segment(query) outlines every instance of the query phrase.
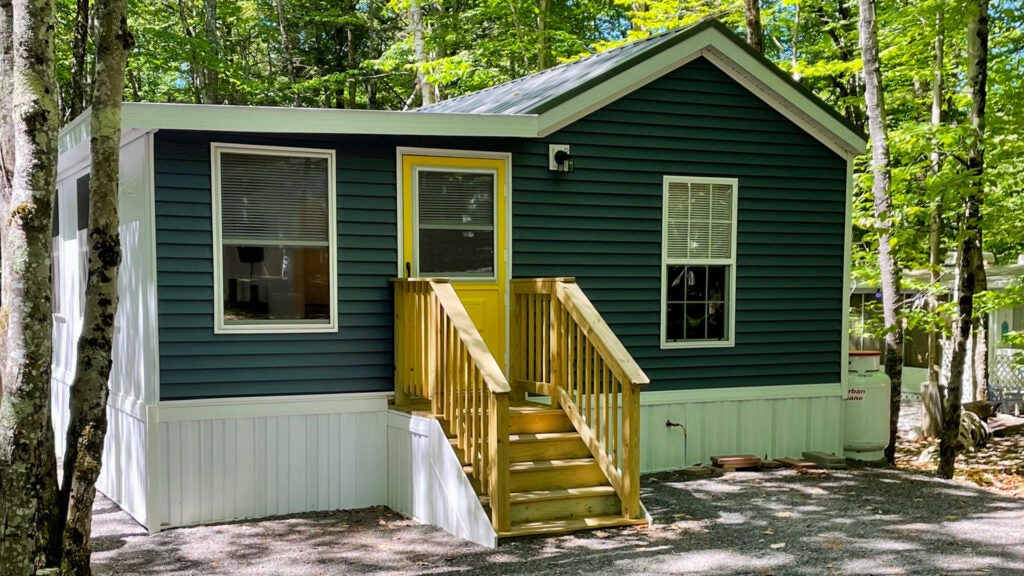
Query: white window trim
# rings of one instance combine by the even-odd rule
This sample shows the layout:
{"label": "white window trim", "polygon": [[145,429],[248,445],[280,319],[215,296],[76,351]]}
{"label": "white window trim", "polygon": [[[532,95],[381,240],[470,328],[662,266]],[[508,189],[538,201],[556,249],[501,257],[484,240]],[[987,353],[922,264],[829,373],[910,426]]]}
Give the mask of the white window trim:
{"label": "white window trim", "polygon": [[[663,179],[662,236],[660,284],[660,349],[713,348],[735,347],[735,324],[736,310],[735,306],[738,212],[738,199],[739,195],[738,178],[713,178],[665,175]],[[724,265],[729,267],[728,284],[726,298],[727,322],[727,337],[723,340],[698,340],[671,342],[667,341],[666,313],[667,309],[666,269],[669,264],[667,256],[668,228],[668,188],[670,183],[705,184],[730,185],[733,189],[731,213],[732,217],[731,238],[731,259],[686,259],[686,264],[699,265]]]}
{"label": "white window trim", "polygon": [[[338,332],[337,223],[336,172],[335,151],[326,149],[245,145],[213,142],[211,146],[211,172],[213,227],[214,315],[214,332],[218,334],[322,333]],[[224,320],[221,200],[220,175],[220,155],[223,151],[255,155],[325,158],[327,162],[328,228],[329,274],[330,280],[330,311],[328,323],[273,321],[258,322],[242,324],[226,324]]]}

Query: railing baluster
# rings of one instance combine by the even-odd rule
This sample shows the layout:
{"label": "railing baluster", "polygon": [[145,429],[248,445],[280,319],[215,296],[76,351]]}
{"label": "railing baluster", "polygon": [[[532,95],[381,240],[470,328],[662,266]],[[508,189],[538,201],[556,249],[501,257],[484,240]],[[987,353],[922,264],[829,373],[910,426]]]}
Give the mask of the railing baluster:
{"label": "railing baluster", "polygon": [[513,325],[518,327],[519,334],[514,343],[522,357],[522,379],[552,393],[552,406],[561,406],[568,415],[618,493],[623,504],[623,513],[630,518],[639,518],[642,510],[639,504],[639,388],[648,383],[647,377],[611,331],[588,299],[572,279],[513,280]]}

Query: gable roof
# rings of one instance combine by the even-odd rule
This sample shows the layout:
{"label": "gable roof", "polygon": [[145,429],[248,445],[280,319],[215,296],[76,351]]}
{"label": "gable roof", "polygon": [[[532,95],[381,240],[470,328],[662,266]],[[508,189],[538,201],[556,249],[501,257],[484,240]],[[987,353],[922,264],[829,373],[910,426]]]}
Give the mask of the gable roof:
{"label": "gable roof", "polygon": [[510,115],[534,114],[539,116],[540,136],[545,135],[699,57],[703,56],[845,158],[864,152],[866,137],[860,129],[852,124],[808,89],[750,47],[718,20],[708,19],[691,26],[668,31],[572,62],[419,109],[421,113],[493,114]]}

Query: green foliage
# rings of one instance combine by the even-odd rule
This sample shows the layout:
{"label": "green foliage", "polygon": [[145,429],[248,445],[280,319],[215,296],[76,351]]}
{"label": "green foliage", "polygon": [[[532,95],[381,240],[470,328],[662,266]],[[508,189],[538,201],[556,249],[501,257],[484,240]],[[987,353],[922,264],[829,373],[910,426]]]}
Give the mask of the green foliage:
{"label": "green foliage", "polygon": [[[138,43],[130,59],[126,100],[399,109],[420,105],[416,74],[421,73],[442,98],[464,94],[641,37],[715,16],[742,35],[744,24],[743,1],[671,0],[447,0],[417,1],[422,12],[424,57],[417,62],[409,19],[411,0],[204,0],[170,0],[158,3],[130,0],[130,24]],[[969,184],[963,162],[976,134],[966,122],[969,103],[966,82],[966,4],[947,0],[878,3],[885,94],[891,143],[892,211],[882,217],[892,224],[897,259],[906,270],[928,267],[928,231],[933,212],[940,206],[946,225],[940,242],[943,254],[956,246],[960,200]],[[1024,139],[1024,14],[1016,0],[992,0],[988,123],[986,135],[985,247],[1006,263],[1024,250]],[[761,0],[766,57],[802,81],[856,125],[863,125],[864,113],[857,32],[857,3],[851,0]],[[858,285],[877,285],[877,231],[866,156],[855,162],[853,276]],[[75,2],[58,0],[58,75],[64,94],[70,82],[71,39]],[[936,127],[929,124],[936,34],[945,38],[943,122]],[[907,322],[917,325],[931,324],[921,306],[907,306]],[[216,34],[210,37],[204,9],[216,3]],[[917,291],[938,292],[941,288],[919,285]],[[937,152],[940,158],[934,171],[931,155]]]}

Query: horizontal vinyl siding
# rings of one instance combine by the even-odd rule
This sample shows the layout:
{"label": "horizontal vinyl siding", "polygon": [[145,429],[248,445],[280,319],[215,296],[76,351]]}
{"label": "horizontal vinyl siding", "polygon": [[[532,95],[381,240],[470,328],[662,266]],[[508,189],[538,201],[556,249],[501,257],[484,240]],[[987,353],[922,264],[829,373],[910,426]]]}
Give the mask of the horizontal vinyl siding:
{"label": "horizontal vinyl siding", "polygon": [[[513,277],[574,276],[651,379],[650,390],[823,383],[840,381],[844,282],[843,261],[846,162],[701,58],[538,142],[521,145],[513,160]],[[662,176],[666,175],[739,178],[735,348],[660,349],[660,313]],[[547,170],[547,143],[570,144],[576,160],[574,174],[556,175]]]}
{"label": "horizontal vinyl siding", "polygon": [[[394,143],[389,147],[366,141],[344,142],[325,139],[295,139],[161,131],[156,136],[156,193],[161,399],[347,392],[389,390],[393,387],[392,289],[388,280],[396,274],[397,262]],[[338,265],[339,331],[331,334],[213,334],[213,270],[210,174],[210,145],[211,141],[335,149],[337,157]]]}

